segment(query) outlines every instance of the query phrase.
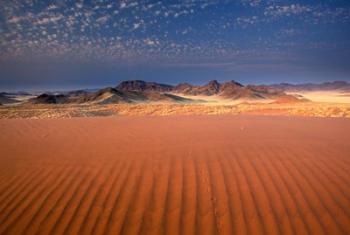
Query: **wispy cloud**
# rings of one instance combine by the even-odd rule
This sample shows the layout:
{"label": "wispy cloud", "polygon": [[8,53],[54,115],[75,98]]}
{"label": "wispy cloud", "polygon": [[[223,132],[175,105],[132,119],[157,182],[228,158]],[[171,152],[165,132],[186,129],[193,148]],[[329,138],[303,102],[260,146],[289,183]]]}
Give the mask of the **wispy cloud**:
{"label": "wispy cloud", "polygon": [[295,15],[299,15],[305,13],[307,13],[313,11],[313,9],[309,6],[297,4],[292,4],[288,5],[271,5],[265,8],[264,15],[267,16],[278,17]]}
{"label": "wispy cloud", "polygon": [[[298,43],[309,45],[316,40],[311,37],[303,37],[314,32],[325,36],[329,31],[316,32],[315,24],[321,25],[334,24],[334,30],[350,25],[350,5],[328,4],[307,1],[245,0],[234,1],[224,0],[145,1],[128,0],[116,1],[77,1],[61,0],[54,3],[48,3],[29,0],[14,0],[12,1],[3,1],[0,7],[2,18],[0,25],[0,60],[6,60],[10,58],[22,58],[25,53],[30,57],[34,55],[51,56],[62,56],[63,58],[78,57],[83,59],[96,58],[119,61],[126,60],[134,60],[183,61],[189,58],[193,60],[220,59],[231,59],[240,52],[258,50],[293,50]],[[299,37],[300,42],[292,41],[284,41],[290,37]],[[346,36],[342,36],[334,40],[340,40]],[[304,27],[299,29],[296,25]]]}

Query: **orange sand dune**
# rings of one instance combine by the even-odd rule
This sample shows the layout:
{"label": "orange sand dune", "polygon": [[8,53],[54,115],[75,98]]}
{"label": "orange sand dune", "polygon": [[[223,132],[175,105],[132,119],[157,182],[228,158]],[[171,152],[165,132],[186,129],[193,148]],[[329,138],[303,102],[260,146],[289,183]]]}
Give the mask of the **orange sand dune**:
{"label": "orange sand dune", "polygon": [[350,234],[350,120],[344,119],[242,116],[175,116],[171,117],[120,117],[29,120],[0,120],[0,234],[301,234]]}

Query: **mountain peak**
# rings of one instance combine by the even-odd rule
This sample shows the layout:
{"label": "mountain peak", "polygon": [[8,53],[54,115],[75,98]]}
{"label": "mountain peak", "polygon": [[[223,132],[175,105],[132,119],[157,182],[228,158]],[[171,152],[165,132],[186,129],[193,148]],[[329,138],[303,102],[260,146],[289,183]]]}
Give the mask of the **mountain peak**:
{"label": "mountain peak", "polygon": [[245,86],[240,83],[233,80],[230,81],[228,81],[221,84],[222,89],[223,88],[232,87],[238,88],[236,87],[240,88]]}
{"label": "mountain peak", "polygon": [[163,92],[170,91],[173,87],[170,85],[163,84],[152,82],[148,82],[140,80],[130,80],[128,81],[124,81],[119,84],[116,88],[116,89],[126,91],[154,91]]}
{"label": "mountain peak", "polygon": [[118,90],[133,90],[142,91],[144,90],[146,86],[146,82],[141,80],[130,80],[126,81],[122,81],[117,87]]}
{"label": "mountain peak", "polygon": [[220,85],[220,83],[216,80],[212,80],[208,82],[208,85]]}
{"label": "mountain peak", "polygon": [[219,92],[221,84],[216,80],[210,80],[208,84],[203,87],[206,89],[208,89],[208,92],[214,94],[218,92]]}
{"label": "mountain peak", "polygon": [[236,80],[232,80],[228,82],[230,83],[240,87],[244,87],[245,86],[240,83],[235,81]]}

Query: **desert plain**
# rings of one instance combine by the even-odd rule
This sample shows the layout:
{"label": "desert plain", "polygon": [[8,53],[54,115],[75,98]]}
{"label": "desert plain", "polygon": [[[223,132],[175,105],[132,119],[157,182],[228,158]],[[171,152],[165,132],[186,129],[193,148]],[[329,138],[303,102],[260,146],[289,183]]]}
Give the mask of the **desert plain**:
{"label": "desert plain", "polygon": [[0,234],[350,234],[350,119],[284,116],[238,115],[171,115],[167,116],[124,116],[45,119],[0,119]]}
{"label": "desert plain", "polygon": [[220,83],[214,80],[202,86],[183,84],[173,86],[141,81],[125,81],[116,86],[93,91],[72,91],[61,94],[52,93],[35,95],[2,94],[0,112],[0,234],[85,234],[291,234],[350,234],[350,99],[348,83],[336,82],[303,86],[279,85],[275,86],[245,86],[234,81]]}

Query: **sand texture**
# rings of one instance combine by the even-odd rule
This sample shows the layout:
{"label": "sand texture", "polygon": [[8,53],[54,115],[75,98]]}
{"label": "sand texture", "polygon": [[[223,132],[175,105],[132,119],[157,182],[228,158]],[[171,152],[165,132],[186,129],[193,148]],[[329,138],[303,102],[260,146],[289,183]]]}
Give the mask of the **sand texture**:
{"label": "sand texture", "polygon": [[350,234],[350,120],[341,118],[273,117],[224,115],[220,116],[122,117],[81,118],[65,119],[0,119],[0,234],[196,234]]}
{"label": "sand texture", "polygon": [[294,116],[317,117],[339,117],[350,118],[350,103],[314,102],[303,102],[291,103],[287,102],[261,103],[239,103],[235,104],[229,103],[220,103],[192,104],[174,104],[158,103],[136,104],[120,104],[98,105],[26,105],[0,106],[0,119],[10,119],[25,118],[34,119],[86,117],[113,116],[163,116],[186,115],[220,115],[229,114],[234,115],[241,114],[273,116]]}

